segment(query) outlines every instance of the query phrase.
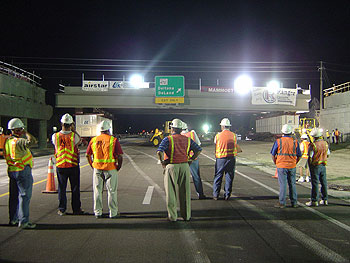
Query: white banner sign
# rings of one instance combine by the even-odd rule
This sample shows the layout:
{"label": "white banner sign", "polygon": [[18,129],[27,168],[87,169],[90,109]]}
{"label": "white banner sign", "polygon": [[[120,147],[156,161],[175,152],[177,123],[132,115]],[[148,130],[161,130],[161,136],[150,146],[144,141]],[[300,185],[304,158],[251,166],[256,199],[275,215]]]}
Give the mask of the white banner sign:
{"label": "white banner sign", "polygon": [[149,82],[145,82],[139,83],[136,87],[131,85],[132,84],[128,81],[109,81],[109,89],[126,89],[143,88],[149,88]]}
{"label": "white banner sign", "polygon": [[83,81],[83,83],[82,90],[87,91],[104,91],[102,92],[108,91],[108,81]]}
{"label": "white banner sign", "polygon": [[276,92],[272,92],[270,91],[265,87],[255,87],[252,91],[252,104],[255,105],[277,104],[284,105],[288,105],[295,106],[296,103],[297,89],[278,88]]}

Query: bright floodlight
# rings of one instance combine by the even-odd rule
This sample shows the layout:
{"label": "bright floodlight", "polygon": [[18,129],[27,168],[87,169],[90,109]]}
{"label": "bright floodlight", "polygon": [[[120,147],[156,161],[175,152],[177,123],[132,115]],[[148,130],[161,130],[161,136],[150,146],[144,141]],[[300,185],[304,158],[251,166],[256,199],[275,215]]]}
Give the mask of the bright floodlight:
{"label": "bright floodlight", "polygon": [[235,92],[240,93],[238,94],[244,95],[250,92],[253,86],[253,84],[252,80],[249,76],[245,75],[242,75],[235,79],[234,84],[234,88]]}
{"label": "bright floodlight", "polygon": [[207,133],[208,133],[210,128],[208,124],[204,124],[203,127],[202,127],[204,132]]}
{"label": "bright floodlight", "polygon": [[139,88],[141,88],[143,84],[143,77],[141,75],[137,74],[133,75],[132,75],[130,79],[130,83],[132,87]]}
{"label": "bright floodlight", "polygon": [[269,92],[273,93],[277,93],[277,91],[280,87],[281,85],[279,84],[281,83],[275,80],[272,80],[267,83],[267,88]]}

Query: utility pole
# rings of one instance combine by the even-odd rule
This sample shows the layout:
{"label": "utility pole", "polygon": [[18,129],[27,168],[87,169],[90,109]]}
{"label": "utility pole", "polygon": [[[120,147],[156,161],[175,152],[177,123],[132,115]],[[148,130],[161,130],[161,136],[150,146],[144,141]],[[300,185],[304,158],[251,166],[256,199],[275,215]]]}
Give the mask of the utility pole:
{"label": "utility pole", "polygon": [[323,68],[324,70],[323,66],[323,62],[321,60],[320,62],[320,69],[319,67],[320,73],[320,110],[324,109],[323,108]]}

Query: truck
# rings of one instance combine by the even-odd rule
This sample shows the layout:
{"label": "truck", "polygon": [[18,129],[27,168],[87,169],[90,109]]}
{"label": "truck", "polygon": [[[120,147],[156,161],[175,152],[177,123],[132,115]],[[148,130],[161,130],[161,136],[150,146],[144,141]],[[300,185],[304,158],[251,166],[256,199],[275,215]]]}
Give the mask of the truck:
{"label": "truck", "polygon": [[279,115],[281,116],[276,116],[263,118],[263,117],[256,120],[256,133],[270,133],[275,135],[279,135],[282,133],[281,130],[283,125],[285,124],[289,124],[292,126],[293,130],[299,127],[299,115]]}
{"label": "truck", "polygon": [[295,135],[300,138],[300,136],[304,133],[306,133],[311,139],[310,133],[312,129],[316,127],[316,120],[313,118],[300,118],[299,122],[299,126],[296,128],[294,130]]}
{"label": "truck", "polygon": [[[91,138],[92,138],[101,134],[98,128],[99,124],[104,120],[106,120],[110,122],[112,128],[112,120],[107,118],[100,114],[86,114],[82,115],[76,115],[75,118],[75,128],[77,132],[81,136],[83,144],[87,145]],[[113,128],[110,129],[110,134],[113,134]]]}
{"label": "truck", "polygon": [[153,134],[150,139],[150,142],[154,145],[152,146],[158,147],[158,146],[163,139],[165,137],[169,135],[170,135],[171,129],[171,121],[166,121],[164,125],[164,130],[159,129],[157,128],[155,129]]}

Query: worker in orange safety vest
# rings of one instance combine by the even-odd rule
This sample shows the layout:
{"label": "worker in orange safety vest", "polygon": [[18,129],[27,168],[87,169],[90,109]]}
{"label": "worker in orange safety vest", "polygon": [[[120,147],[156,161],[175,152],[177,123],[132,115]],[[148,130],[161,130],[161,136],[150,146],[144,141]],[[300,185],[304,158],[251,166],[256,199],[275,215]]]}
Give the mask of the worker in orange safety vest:
{"label": "worker in orange safety vest", "polygon": [[[168,215],[168,220],[173,222],[177,221],[178,216],[177,213],[177,185],[178,187],[179,198],[180,204],[180,214],[184,221],[190,220],[191,216],[191,203],[190,180],[190,171],[189,164],[198,157],[202,149],[191,138],[181,135],[183,125],[181,119],[173,119],[171,125],[171,135],[164,138],[157,149],[157,155],[164,169],[164,183],[166,195],[166,200]],[[189,158],[190,151],[193,151],[193,156]]]}
{"label": "worker in orange safety vest", "polygon": [[213,199],[218,200],[221,189],[222,181],[225,174],[224,200],[229,200],[231,194],[233,181],[235,174],[235,170],[236,158],[238,151],[237,138],[236,134],[230,131],[231,124],[228,118],[223,118],[220,123],[221,128],[221,132],[216,135],[214,141],[215,145],[215,154],[216,158],[215,167],[215,172],[213,186]]}
{"label": "worker in orange safety vest", "polygon": [[[33,144],[37,143],[37,139],[24,129],[24,124],[19,118],[12,118],[8,124],[8,129],[11,130],[11,135],[5,142],[4,155],[8,166],[9,186],[9,226],[18,226],[24,229],[31,229],[36,227],[36,224],[29,222],[29,207],[32,194],[33,178],[32,173],[33,161],[33,157],[29,149]],[[24,134],[27,138],[21,138]]]}
{"label": "worker in orange safety vest", "polygon": [[80,178],[79,155],[79,151],[78,146],[81,142],[81,137],[75,130],[73,119],[70,114],[66,113],[61,117],[61,124],[62,130],[52,135],[52,141],[55,150],[56,168],[58,183],[58,198],[59,202],[57,214],[61,216],[66,215],[67,206],[66,187],[67,189],[68,178],[70,183],[72,196],[71,199],[71,204],[74,215],[81,215],[85,213],[81,208],[80,193]]}
{"label": "worker in orange safety vest", "polygon": [[103,207],[102,198],[104,185],[106,185],[108,196],[109,218],[115,219],[121,217],[118,208],[117,192],[118,182],[118,171],[121,169],[123,160],[123,152],[118,139],[111,135],[110,130],[112,128],[110,121],[105,120],[100,123],[99,128],[101,132],[101,135],[94,137],[90,142],[87,149],[86,156],[89,163],[93,170],[93,182],[94,204],[94,213],[96,218],[98,219],[103,217]]}
{"label": "worker in orange safety vest", "polygon": [[294,139],[291,135],[293,130],[291,125],[287,124],[282,126],[282,130],[283,136],[276,140],[271,150],[272,160],[276,164],[277,168],[278,178],[280,188],[279,195],[279,202],[274,206],[277,208],[286,208],[286,194],[287,182],[289,187],[289,195],[291,203],[291,207],[296,208],[298,207],[297,201],[296,182],[296,165],[299,161],[302,155],[300,149],[298,141]]}
{"label": "worker in orange safety vest", "polygon": [[[309,163],[311,178],[311,184],[312,188],[311,193],[311,201],[307,202],[306,205],[309,206],[328,205],[328,199],[327,184],[326,171],[327,159],[330,154],[328,143],[322,139],[322,131],[318,128],[314,128],[309,134],[315,138],[314,142],[310,144],[309,151]],[[319,202],[319,183],[321,183],[321,191],[322,197]]]}

